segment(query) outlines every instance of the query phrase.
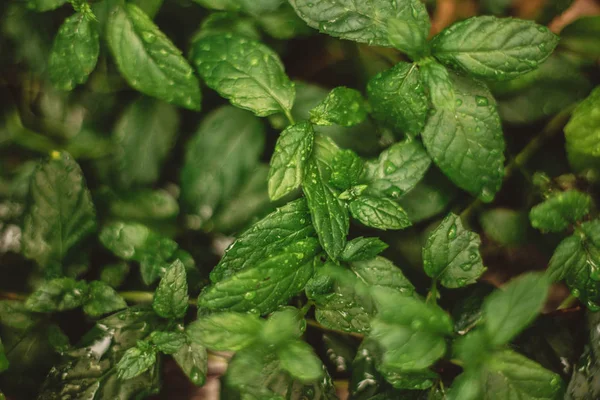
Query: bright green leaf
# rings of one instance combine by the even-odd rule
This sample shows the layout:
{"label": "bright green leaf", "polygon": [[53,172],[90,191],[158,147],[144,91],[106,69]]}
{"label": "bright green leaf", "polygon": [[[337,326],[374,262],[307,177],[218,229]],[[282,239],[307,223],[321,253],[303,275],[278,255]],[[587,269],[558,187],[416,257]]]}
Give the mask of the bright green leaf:
{"label": "bright green leaf", "polygon": [[158,350],[166,354],[173,354],[179,351],[180,348],[186,344],[187,338],[183,332],[155,331],[150,335],[150,340],[154,346],[155,345]]}
{"label": "bright green leaf", "polygon": [[209,315],[191,323],[186,329],[186,333],[192,342],[202,345],[212,350],[221,351],[238,351],[248,346],[257,340],[263,327],[264,321],[260,320],[257,315],[251,314],[245,314],[230,312],[222,312]]}
{"label": "bright green leaf", "polygon": [[323,371],[321,360],[315,354],[311,346],[301,340],[297,340],[289,343],[278,349],[277,353],[283,369],[289,372],[291,376],[303,382],[312,382],[322,377]]}
{"label": "bright green leaf", "polygon": [[134,378],[140,375],[152,367],[157,361],[155,350],[150,345],[140,346],[140,344],[145,342],[138,342],[138,347],[133,347],[127,350],[116,366],[117,373],[117,377],[122,380],[126,380]]}
{"label": "bright green leaf", "polygon": [[201,386],[205,384],[208,367],[208,362],[207,364],[208,357],[206,349],[202,346],[192,342],[190,342],[183,345],[177,352],[172,355],[174,359],[183,371],[189,378],[194,385]]}
{"label": "bright green leaf", "polygon": [[364,161],[351,150],[341,150],[335,154],[332,164],[332,169],[330,183],[340,190],[346,190],[357,184],[362,175],[364,167]]}
{"label": "bright green leaf", "polygon": [[329,126],[335,124],[343,126],[351,126],[359,124],[364,121],[367,115],[366,103],[359,91],[345,87],[336,87],[328,94],[326,98],[310,111],[310,121],[317,125]]}
{"label": "bright green leaf", "polygon": [[600,156],[600,115],[598,110],[600,110],[600,88],[596,88],[584,101],[580,103],[574,111],[569,122],[565,128],[565,134],[568,150],[577,152],[596,157]]}
{"label": "bright green leaf", "polygon": [[400,18],[390,18],[388,21],[388,39],[392,46],[407,54],[415,61],[427,53],[427,40],[430,29],[430,22],[428,13],[424,3],[419,0],[409,0],[401,2],[409,5],[412,10],[410,14],[406,13]]}
{"label": "bright green leaf", "polygon": [[529,216],[532,226],[544,232],[559,232],[567,229],[570,225],[582,220],[590,211],[592,200],[588,194],[580,192],[576,190],[571,190],[558,193],[551,196],[543,202],[533,207],[530,211]]}
{"label": "bright green leaf", "polygon": [[85,304],[83,305],[83,309],[86,314],[92,317],[98,317],[127,307],[127,303],[125,301],[112,287],[101,281],[92,281],[89,285],[88,299],[85,300]]}
{"label": "bright green leaf", "polygon": [[185,268],[181,261],[177,260],[168,267],[157,288],[154,294],[153,307],[157,314],[165,318],[175,319],[184,317],[187,311],[188,305],[188,288]]}
{"label": "bright green leaf", "polygon": [[361,261],[370,260],[389,247],[386,243],[375,237],[367,238],[359,237],[348,242],[345,247],[344,250],[340,256],[341,260],[348,262],[355,261]]}
{"label": "bright green leaf", "polygon": [[383,230],[392,229],[403,229],[411,225],[410,219],[404,210],[398,204],[389,198],[366,196],[362,196],[350,202],[349,207],[352,216],[358,220],[363,224],[367,226]]}
{"label": "bright green leaf", "polygon": [[41,312],[47,312],[62,311],[76,308],[82,305],[88,293],[88,285],[83,281],[78,282],[70,278],[57,278],[44,283],[35,291],[29,296],[25,304],[28,311]]}

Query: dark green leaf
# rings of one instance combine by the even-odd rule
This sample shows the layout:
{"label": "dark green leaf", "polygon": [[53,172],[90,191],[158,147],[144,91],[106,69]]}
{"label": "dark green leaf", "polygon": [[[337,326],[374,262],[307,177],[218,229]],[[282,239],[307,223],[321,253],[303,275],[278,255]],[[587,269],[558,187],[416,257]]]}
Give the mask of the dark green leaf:
{"label": "dark green leaf", "polygon": [[431,102],[435,109],[451,109],[455,107],[456,97],[455,99],[454,86],[450,73],[445,67],[434,60],[432,60],[422,65],[420,69],[421,74],[420,76],[421,80],[428,91]]}
{"label": "dark green leaf", "polygon": [[389,246],[378,238],[373,237],[369,238],[359,237],[348,242],[345,247],[344,250],[340,256],[341,260],[348,262],[357,261],[363,261],[370,260],[374,258]]}
{"label": "dark green leaf", "polygon": [[561,40],[560,45],[583,56],[597,57],[600,56],[600,16],[596,15],[581,16],[573,22],[568,25],[561,31],[560,36]]}
{"label": "dark green leaf", "polygon": [[163,102],[147,97],[142,97],[126,108],[114,128],[113,137],[117,150],[115,157],[117,181],[122,188],[128,188],[147,185],[155,183],[159,177],[162,166],[175,140],[179,125],[179,118],[176,109],[172,106]]}
{"label": "dark green leaf", "polygon": [[186,329],[186,333],[192,342],[202,345],[212,350],[221,351],[238,351],[248,346],[258,339],[263,326],[263,321],[259,319],[257,315],[251,314],[243,314],[231,312],[224,312],[209,315],[191,323]]}
{"label": "dark green leaf", "polygon": [[278,55],[272,50],[261,43],[228,33],[211,35],[195,42],[191,53],[191,57],[200,75],[207,85],[229,100],[235,106],[252,111],[258,116],[266,116],[279,112],[289,113],[293,105],[295,94],[294,86],[285,73],[283,65]]}
{"label": "dark green leaf", "polygon": [[27,330],[38,322],[38,316],[28,311],[27,310],[23,302],[14,300],[2,300],[0,303],[0,324],[14,329],[18,331],[25,331]]}
{"label": "dark green leaf", "polygon": [[172,319],[183,318],[187,312],[188,304],[188,288],[185,268],[183,264],[180,260],[175,260],[167,269],[158,286],[154,294],[153,307],[156,313],[162,317]]}
{"label": "dark green leaf", "polygon": [[176,217],[179,213],[179,205],[173,195],[165,190],[153,190],[143,189],[129,192],[120,193],[110,200],[110,214],[118,219],[144,221],[148,221],[167,220]]}
{"label": "dark green leaf", "polygon": [[307,162],[311,155],[314,139],[314,131],[312,126],[308,121],[304,121],[297,124],[287,127],[281,134],[277,142],[271,159],[269,175],[269,196],[272,200],[276,200],[288,194],[295,189],[299,187],[303,180]]}
{"label": "dark green leaf", "polygon": [[[138,346],[128,349],[116,366],[118,380],[126,380],[134,378],[149,370],[157,361],[155,350],[148,344],[144,342],[138,342]],[[143,343],[146,345],[140,345]]]}
{"label": "dark green leaf", "polygon": [[204,19],[198,32],[192,37],[192,42],[205,37],[215,34],[235,33],[237,35],[249,38],[249,39],[258,40],[260,39],[260,33],[253,18],[248,17],[234,12],[214,12]]}
{"label": "dark green leaf", "polygon": [[425,272],[431,277],[439,281],[444,286],[450,288],[456,288],[475,283],[485,270],[479,251],[481,241],[477,233],[465,229],[459,216],[450,213],[429,236],[423,248],[423,263]]}
{"label": "dark green leaf", "polygon": [[497,290],[486,298],[482,306],[486,331],[490,340],[493,345],[502,345],[507,343],[531,323],[541,311],[547,297],[549,286],[549,282],[542,274],[530,272],[512,280],[502,288]]}
{"label": "dark green leaf", "polygon": [[30,311],[47,313],[57,311],[62,311],[77,308],[83,304],[88,293],[88,284],[84,281],[76,281],[70,278],[57,278],[44,283],[35,291],[29,296],[26,302],[26,308]]}
{"label": "dark green leaf", "polygon": [[181,174],[182,197],[186,210],[200,217],[200,226],[212,216],[218,207],[224,204],[233,197],[257,163],[264,146],[264,129],[259,120],[250,113],[227,105],[218,109],[209,114],[203,121],[187,146],[184,165]]}
{"label": "dark green leaf", "polygon": [[352,216],[367,226],[383,230],[392,229],[403,229],[411,225],[411,223],[405,211],[395,202],[389,198],[368,196],[362,196],[348,204]]}
{"label": "dark green leaf", "polygon": [[[428,152],[438,166],[455,184],[486,202],[490,202],[500,188],[504,174],[504,141],[501,127],[494,100],[486,86],[479,82],[452,74],[451,79],[456,101],[452,104],[447,104],[442,108],[437,108],[434,114],[430,116],[422,136]],[[438,81],[428,81],[427,84],[436,88]]]}
{"label": "dark green leaf", "polygon": [[409,55],[413,60],[417,60],[423,56],[428,50],[427,40],[430,29],[430,25],[429,16],[424,3],[418,0],[409,0],[402,2],[410,5],[408,6],[412,9],[410,14],[406,13],[400,18],[390,18],[388,21],[388,39],[392,46]]}
{"label": "dark green leaf", "polygon": [[437,35],[432,41],[432,51],[435,57],[446,65],[461,69],[474,76],[488,79],[499,80],[511,79],[536,68],[552,53],[558,42],[558,37],[547,28],[531,21],[509,18],[501,19],[491,16],[478,16],[454,24]]}
{"label": "dark green leaf", "polygon": [[111,287],[102,281],[92,281],[89,285],[89,289],[88,296],[83,307],[84,312],[91,317],[98,317],[127,307],[127,304],[123,298]]}
{"label": "dark green leaf", "polygon": [[71,346],[68,338],[58,325],[52,324],[47,327],[46,334],[48,338],[49,343],[55,351],[61,354],[69,350]]}
{"label": "dark green leaf", "polygon": [[208,367],[207,363],[208,357],[206,349],[202,346],[195,343],[189,342],[182,346],[177,352],[173,354],[173,357],[183,371],[195,385],[200,386],[205,384]]}
{"label": "dark green leaf", "polygon": [[400,206],[405,210],[413,224],[432,217],[444,211],[452,200],[456,197],[457,188],[436,168],[431,168],[413,189],[398,199]]}
{"label": "dark green leaf", "polygon": [[22,241],[23,253],[26,257],[34,260],[43,268],[60,265],[67,252],[96,229],[96,217],[94,207],[81,170],[75,161],[66,153],[52,152],[50,159],[40,164],[32,176],[30,187],[29,201],[24,215],[22,231]]}
{"label": "dark green leaf", "polygon": [[6,370],[9,366],[9,362],[7,358],[6,357],[4,347],[0,338],[0,372],[2,372]]}
{"label": "dark green leaf", "polygon": [[364,166],[364,161],[351,150],[341,150],[335,154],[332,165],[332,171],[330,181],[335,187],[341,190],[346,190],[357,184],[363,172]]}
{"label": "dark green leaf", "polygon": [[351,126],[356,125],[364,121],[367,115],[366,103],[361,94],[357,90],[344,87],[336,87],[328,94],[326,98],[310,111],[310,121],[317,125],[329,126],[335,124],[343,126]]}
{"label": "dark green leaf", "polygon": [[416,64],[400,62],[392,68],[377,75],[370,79],[367,88],[368,98],[373,110],[373,117],[392,128],[414,135],[422,132],[428,113],[428,105],[423,84],[420,83],[420,72]]}
{"label": "dark green leaf", "polygon": [[285,1],[283,5],[276,10],[260,14],[256,18],[262,29],[269,35],[277,39],[291,39],[300,36],[305,36],[309,35],[313,32],[296,14],[293,8]]}
{"label": "dark green leaf", "polygon": [[178,352],[187,342],[186,336],[183,332],[155,331],[150,335],[150,340],[154,346],[155,345],[158,350],[166,354],[174,354]]}
{"label": "dark green leaf", "polygon": [[97,27],[97,22],[85,17],[82,13],[77,13],[65,20],[55,38],[49,61],[48,70],[49,77],[53,84],[60,89],[65,90],[72,90],[75,86],[86,82],[88,77],[95,67],[98,59],[99,51],[99,33]]}
{"label": "dark green leaf", "polygon": [[344,248],[349,228],[348,210],[340,199],[338,191],[329,184],[331,177],[333,160],[339,149],[330,139],[320,136],[316,136],[312,157],[307,166],[306,177],[303,182],[303,190],[306,196],[312,219],[313,224],[322,246],[331,258],[336,259]]}
{"label": "dark green leaf", "polygon": [[514,246],[523,244],[527,238],[529,222],[525,213],[509,209],[501,208],[495,208],[482,213],[479,220],[483,230],[489,238],[501,245],[510,246]]}
{"label": "dark green leaf", "polygon": [[598,111],[600,108],[600,88],[596,88],[584,101],[580,103],[574,111],[569,122],[565,128],[565,134],[568,151],[573,151],[596,157],[600,156],[600,131],[599,124],[600,118]]}
{"label": "dark green leaf", "polygon": [[533,207],[530,211],[529,216],[532,226],[544,232],[559,232],[567,229],[570,225],[582,220],[590,211],[592,200],[588,194],[580,192],[576,190],[571,190],[552,195],[543,202]]}
{"label": "dark green leaf", "polygon": [[176,105],[193,110],[199,110],[201,106],[201,96],[199,83],[193,72],[192,68],[171,41],[152,21],[140,8],[130,3],[123,6],[117,6],[111,11],[107,26],[107,39],[114,58],[120,71],[131,86],[143,93]]}
{"label": "dark green leaf", "polygon": [[303,382],[314,382],[323,376],[323,369],[321,361],[315,354],[311,346],[301,340],[297,340],[288,343],[279,348],[277,352],[281,364],[281,368],[289,372],[291,376]]}

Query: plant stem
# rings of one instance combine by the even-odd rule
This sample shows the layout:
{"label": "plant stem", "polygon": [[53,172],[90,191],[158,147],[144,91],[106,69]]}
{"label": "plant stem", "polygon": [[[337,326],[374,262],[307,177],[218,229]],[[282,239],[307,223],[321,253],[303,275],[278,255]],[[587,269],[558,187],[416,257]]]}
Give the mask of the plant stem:
{"label": "plant stem", "polygon": [[295,124],[295,121],[292,115],[290,110],[285,109],[284,112],[285,115],[291,125]]}
{"label": "plant stem", "polygon": [[574,296],[571,294],[564,300],[561,303],[558,307],[557,310],[562,310],[570,308],[576,303],[577,303],[578,299]]}
{"label": "plant stem", "polygon": [[[153,296],[154,296],[153,292],[141,291],[124,291],[118,293],[123,299],[129,302],[136,303],[151,303],[153,300]],[[188,303],[189,305],[196,306],[197,304],[197,299],[189,298]]]}

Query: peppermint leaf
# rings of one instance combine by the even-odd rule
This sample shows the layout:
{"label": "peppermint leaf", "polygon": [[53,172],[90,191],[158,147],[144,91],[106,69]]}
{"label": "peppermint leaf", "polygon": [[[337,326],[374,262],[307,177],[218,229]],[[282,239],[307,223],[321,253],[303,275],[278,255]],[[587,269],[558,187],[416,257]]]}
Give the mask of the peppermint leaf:
{"label": "peppermint leaf", "polygon": [[419,79],[420,73],[416,64],[400,62],[390,69],[376,75],[369,80],[367,87],[368,98],[372,108],[373,117],[390,127],[412,135],[420,134],[424,127],[429,108],[424,88]]}
{"label": "peppermint leaf", "polygon": [[281,134],[276,144],[271,160],[271,167],[269,171],[269,196],[272,200],[276,200],[288,194],[295,189],[299,187],[303,179],[307,162],[311,155],[314,138],[314,131],[312,125],[308,122],[304,121],[286,128]]}
{"label": "peppermint leaf", "polygon": [[145,342],[138,342],[138,347],[133,347],[127,350],[116,366],[117,373],[117,377],[122,380],[126,380],[134,378],[140,375],[152,367],[157,361],[155,350],[151,346],[147,344],[143,346],[139,344]]}
{"label": "peppermint leaf", "polygon": [[183,318],[187,312],[188,304],[188,288],[185,268],[181,261],[176,260],[167,270],[161,280],[154,294],[153,307],[157,314],[162,317],[172,319]]}
{"label": "peppermint leaf", "polygon": [[388,248],[388,245],[379,239],[374,237],[370,238],[359,237],[348,242],[347,243],[340,257],[342,261],[350,262],[355,261],[363,261],[372,259],[387,248]]}
{"label": "peppermint leaf", "polygon": [[238,351],[248,346],[258,339],[260,333],[263,327],[263,321],[253,314],[244,314],[229,312],[223,312],[209,315],[191,323],[186,329],[186,333],[192,342],[202,345],[212,350],[221,351]]}
{"label": "peppermint leaf", "polygon": [[84,302],[88,292],[88,286],[85,281],[78,282],[70,278],[58,278],[49,281],[43,284],[34,292],[29,296],[25,304],[26,308],[30,311],[47,313],[49,312],[70,310],[81,306]]}
{"label": "peppermint leaf", "polygon": [[[424,144],[429,154],[437,165],[456,185],[487,202],[491,201],[500,187],[504,173],[504,141],[500,122],[492,95],[484,84],[452,74],[451,81],[456,99],[454,105],[450,104],[442,108],[437,108],[434,114],[430,116],[422,135]],[[438,81],[428,81],[427,84],[437,90]]]}
{"label": "peppermint leaf", "polygon": [[202,346],[192,342],[188,342],[181,347],[177,352],[173,354],[173,358],[183,371],[189,378],[194,385],[201,386],[205,384],[208,367],[207,363],[208,357],[206,349]]}
{"label": "peppermint leaf", "polygon": [[53,272],[58,272],[63,259],[67,253],[87,236],[96,229],[96,213],[83,174],[77,163],[65,152],[52,152],[50,159],[39,164],[31,178],[29,192],[29,200],[24,215],[22,229],[22,244],[23,254],[28,258],[36,261],[41,268],[51,268]]}
{"label": "peppermint leaf", "polygon": [[600,108],[600,88],[596,88],[584,101],[580,103],[574,111],[569,122],[565,128],[565,134],[568,152],[576,152],[596,157],[600,156],[600,128],[597,127],[600,120],[597,113]]}
{"label": "peppermint leaf", "polygon": [[411,13],[404,13],[401,18],[390,18],[388,21],[388,39],[392,46],[408,54],[414,61],[424,56],[427,50],[427,40],[430,29],[430,22],[428,13],[424,3],[418,0],[410,0],[401,2],[408,5],[411,9]]}
{"label": "peppermint leaf", "polygon": [[88,77],[95,67],[98,59],[100,45],[99,44],[99,34],[96,20],[94,21],[80,13],[77,13],[66,19],[55,38],[49,60],[48,71],[49,77],[52,83],[61,90],[72,90],[76,85],[85,83]]}
{"label": "peppermint leaf", "polygon": [[364,121],[367,115],[367,111],[365,102],[361,94],[357,90],[344,87],[336,87],[328,94],[326,98],[310,111],[310,121],[316,125],[329,126],[335,124],[348,127],[359,124]]}
{"label": "peppermint leaf", "polygon": [[278,55],[268,47],[256,41],[229,34],[216,34],[201,39],[195,42],[191,52],[191,57],[200,75],[207,85],[229,100],[235,106],[252,111],[258,116],[266,116],[279,112],[289,113],[293,105],[295,94],[294,86],[285,73],[283,65]]}
{"label": "peppermint leaf", "polygon": [[587,194],[574,190],[570,190],[565,192],[561,192],[550,197],[542,203],[535,206],[530,211],[529,216],[532,226],[537,229],[547,232],[559,232],[565,230],[572,224],[581,220],[589,214],[592,201],[591,197]]}
{"label": "peppermint leaf", "polygon": [[348,204],[352,216],[367,226],[383,230],[392,229],[403,229],[411,225],[410,219],[406,213],[397,203],[390,199],[368,196],[362,196]]}
{"label": "peppermint leaf", "polygon": [[363,172],[364,164],[363,160],[351,150],[342,150],[337,152],[333,159],[330,183],[340,190],[346,190],[357,184]]}
{"label": "peppermint leaf", "polygon": [[477,16],[454,24],[444,30],[433,39],[431,45],[433,55],[444,64],[463,70],[474,76],[494,80],[506,80],[511,79],[537,68],[540,64],[548,58],[558,43],[558,37],[547,28],[531,21],[508,18],[501,19],[491,16]]}
{"label": "peppermint leaf", "polygon": [[291,376],[303,382],[314,382],[323,376],[323,369],[321,361],[315,354],[311,346],[304,342],[299,340],[290,342],[278,349],[277,354],[281,363],[281,368],[289,372]]}
{"label": "peppermint leaf", "polygon": [[128,3],[123,6],[118,6],[113,9],[108,20],[106,29],[107,39],[113,56],[120,71],[129,84],[137,90],[150,96],[158,98],[172,104],[193,110],[200,110],[201,102],[201,94],[198,80],[193,74],[192,68],[167,36],[165,36],[146,14],[136,5]]}
{"label": "peppermint leaf", "polygon": [[463,227],[460,217],[451,212],[429,236],[423,250],[423,261],[424,269],[428,276],[438,280],[444,286],[450,288],[456,288],[475,283],[485,270],[479,251],[481,241],[477,233],[469,231]]}
{"label": "peppermint leaf", "polygon": [[98,317],[127,307],[127,304],[123,298],[112,288],[102,281],[92,281],[89,285],[89,289],[88,298],[83,306],[83,309],[86,314],[92,317]]}
{"label": "peppermint leaf", "polygon": [[150,340],[156,347],[160,351],[166,354],[173,354],[179,351],[180,348],[186,344],[187,339],[184,333],[180,332],[158,331],[154,331],[150,336]]}

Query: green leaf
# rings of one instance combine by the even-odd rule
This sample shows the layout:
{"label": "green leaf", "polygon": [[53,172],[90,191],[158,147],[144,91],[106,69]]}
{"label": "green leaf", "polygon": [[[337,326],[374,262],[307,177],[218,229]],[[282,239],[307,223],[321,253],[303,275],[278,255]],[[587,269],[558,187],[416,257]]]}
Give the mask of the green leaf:
{"label": "green leaf", "polygon": [[444,108],[451,109],[455,107],[456,100],[454,91],[455,91],[453,82],[449,72],[445,67],[434,60],[429,60],[429,62],[422,64],[420,70],[421,74],[420,77],[425,87],[428,91],[431,102],[435,109]]}
{"label": "green leaf", "polygon": [[176,319],[184,317],[187,311],[188,305],[188,288],[185,268],[182,262],[177,259],[169,266],[161,280],[154,294],[153,303],[153,308],[158,315],[165,318]]}
{"label": "green leaf", "polygon": [[257,340],[263,327],[264,321],[260,320],[257,315],[251,314],[243,314],[231,312],[224,312],[209,315],[198,319],[190,324],[186,329],[186,333],[192,342],[202,345],[212,350],[221,351],[238,351],[248,346]]}
{"label": "green leaf", "polygon": [[478,400],[482,398],[482,389],[483,391],[480,375],[480,371],[470,372],[465,372],[460,375],[454,380],[450,389],[447,394],[447,400]]}
{"label": "green leaf", "polygon": [[431,160],[423,147],[418,141],[413,140],[411,141],[405,141],[394,144],[382,152],[377,161],[370,161],[365,164],[365,181],[369,186],[369,190],[387,195],[395,199],[412,190],[424,176],[431,164]]}
{"label": "green leaf", "polygon": [[392,229],[403,229],[411,225],[411,223],[405,211],[395,202],[389,198],[366,196],[362,196],[350,202],[349,207],[352,216],[367,226],[383,230]]}
{"label": "green leaf", "polygon": [[319,238],[321,245],[331,258],[336,259],[343,250],[349,229],[349,220],[347,208],[339,198],[339,192],[329,184],[331,177],[333,160],[339,149],[330,139],[320,136],[316,136],[312,155],[307,166],[306,177],[303,182],[303,188],[311,215],[313,224]]}
{"label": "green leaf", "polygon": [[442,285],[449,288],[456,288],[475,283],[486,269],[483,264],[479,250],[481,241],[477,233],[465,229],[459,216],[449,213],[440,224],[429,236],[423,248],[423,263],[426,274],[434,279],[439,280]]}
{"label": "green leaf", "polygon": [[575,297],[579,298],[592,311],[600,310],[600,268],[600,220],[595,220],[581,225],[575,234],[563,240],[556,249],[549,263],[547,273],[551,280],[555,281],[564,279]]}
{"label": "green leaf", "polygon": [[359,91],[342,86],[334,88],[317,106],[310,111],[310,121],[316,125],[329,126],[335,124],[348,127],[359,124],[364,121],[367,116],[367,112],[366,103]]}
{"label": "green leaf", "polygon": [[548,198],[543,202],[535,206],[530,210],[529,217],[533,227],[544,232],[559,232],[567,229],[570,225],[582,220],[585,216],[589,214],[592,203],[592,199],[587,193],[583,193],[576,190],[569,190],[569,191],[557,193]]}
{"label": "green leaf", "polygon": [[139,190],[123,192],[114,195],[110,200],[110,214],[116,218],[126,220],[132,220],[153,222],[163,220],[167,220],[175,218],[179,213],[179,206],[174,196],[166,190],[155,190],[141,189]]}
{"label": "green leaf", "polygon": [[67,0],[27,0],[26,4],[28,8],[37,11],[41,12],[48,11],[55,9],[59,7],[67,2]]}
{"label": "green leaf", "polygon": [[427,40],[430,30],[430,20],[424,3],[418,0],[410,0],[401,2],[409,4],[412,9],[410,14],[406,13],[400,18],[390,18],[388,21],[388,39],[392,46],[408,54],[411,59],[416,60],[420,59],[428,50]]}
{"label": "green leaf", "polygon": [[113,139],[116,145],[115,162],[116,179],[119,185],[124,188],[138,187],[155,183],[159,178],[163,163],[175,141],[179,126],[179,118],[176,109],[172,106],[163,102],[147,97],[141,97],[126,108],[114,127],[113,134]]}
{"label": "green leaf", "polygon": [[420,81],[420,72],[416,64],[401,62],[390,69],[376,75],[369,80],[367,87],[368,98],[372,108],[373,117],[391,128],[413,135],[421,133],[425,124],[429,108],[424,88]]}
{"label": "green leaf", "polygon": [[156,347],[160,351],[166,354],[174,354],[178,352],[187,342],[186,335],[182,332],[154,331],[150,336],[150,340]]}
{"label": "green leaf", "polygon": [[294,85],[285,74],[284,67],[278,55],[272,50],[259,42],[229,34],[216,34],[200,39],[194,43],[191,53],[191,57],[200,75],[207,85],[229,100],[235,106],[252,111],[258,116],[266,116],[279,112],[289,113],[293,105],[295,94]]}
{"label": "green leaf", "polygon": [[255,40],[260,40],[260,33],[256,25],[256,21],[252,18],[235,12],[216,12],[210,14],[203,20],[200,28],[194,35],[191,40],[192,43],[199,39],[215,34],[233,33],[240,36]]}
{"label": "green leaf", "polygon": [[568,151],[573,151],[596,157],[600,156],[600,128],[598,128],[600,119],[598,112],[600,109],[600,88],[596,88],[583,102],[581,102],[573,112],[570,120],[565,128],[565,134]]}
{"label": "green leaf", "polygon": [[13,300],[2,300],[0,303],[0,324],[18,331],[26,331],[38,322],[38,315],[32,313],[27,310],[24,302]]}
{"label": "green leaf", "polygon": [[586,16],[581,16],[573,22],[566,26],[560,33],[560,45],[580,55],[592,58],[600,56],[600,16],[596,15],[588,15]]}
{"label": "green leaf", "polygon": [[276,39],[291,39],[296,37],[309,35],[313,32],[297,15],[292,7],[285,1],[283,5],[276,10],[260,14],[255,18],[261,27],[267,34]]}
{"label": "green leaf", "polygon": [[277,141],[271,160],[269,174],[269,198],[274,201],[281,198],[300,186],[303,180],[307,162],[311,155],[314,139],[314,131],[312,126],[307,120],[294,125],[291,125],[284,130]]}
{"label": "green leaf", "polygon": [[[317,240],[313,238],[308,238],[292,244],[282,251],[273,255],[256,265],[235,273],[217,282],[202,292],[198,299],[198,306],[213,310],[222,310],[242,312],[248,311],[255,312],[262,315],[273,311],[280,305],[288,303],[289,299],[304,289],[307,282],[313,274],[314,266],[314,258],[319,248]],[[277,296],[272,295],[277,292]]]}
{"label": "green leaf", "polygon": [[343,261],[349,262],[356,261],[364,261],[373,259],[381,252],[388,248],[387,244],[378,238],[374,237],[369,238],[365,238],[361,236],[348,242],[339,258]]}
{"label": "green leaf", "polygon": [[267,343],[272,346],[277,347],[285,343],[300,337],[306,328],[306,322],[300,310],[293,307],[286,307],[281,310],[274,312],[269,318],[264,325],[261,334],[261,339],[263,343]]}
{"label": "green leaf", "polygon": [[182,199],[186,210],[200,217],[200,225],[212,217],[218,208],[232,198],[241,186],[254,167],[258,164],[258,160],[263,150],[265,137],[264,128],[259,120],[250,113],[230,106],[224,106],[212,112],[202,121],[195,134],[187,144],[184,164],[181,173]]}
{"label": "green leaf", "polygon": [[379,0],[357,2],[353,0],[290,0],[290,4],[294,7],[298,15],[310,26],[334,37],[381,46],[391,46],[388,36],[388,19],[393,18],[412,21],[421,32],[429,32],[429,20],[424,6],[417,0],[394,2]]}
{"label": "green leaf", "polygon": [[192,68],[172,42],[152,21],[140,8],[133,4],[129,3],[124,6],[118,6],[113,9],[107,23],[107,38],[112,54],[121,73],[130,85],[137,90],[147,95],[158,98],[172,104],[198,111],[201,106],[201,96],[199,83],[193,72]]}
{"label": "green leaf", "polygon": [[0,372],[2,372],[9,368],[9,362],[7,358],[6,357],[5,351],[1,338],[0,341]]}
{"label": "green leaf", "polygon": [[112,287],[101,281],[92,281],[89,285],[88,297],[83,305],[83,309],[86,314],[92,317],[98,317],[127,307],[127,303],[125,301]]}
{"label": "green leaf", "polygon": [[207,364],[208,357],[206,349],[202,346],[195,343],[189,342],[182,346],[177,352],[173,354],[173,358],[183,371],[196,386],[201,386],[205,384],[208,368],[208,362]]}
{"label": "green leaf", "polygon": [[72,90],[75,86],[86,82],[88,77],[95,67],[98,59],[100,45],[99,44],[99,33],[97,27],[97,22],[90,19],[79,13],[77,13],[65,20],[55,38],[50,56],[48,67],[49,78],[56,87],[63,90]]}
{"label": "green leaf", "polygon": [[485,323],[484,327],[492,344],[497,346],[506,344],[533,321],[541,311],[547,297],[550,282],[541,274],[531,272],[514,279],[487,297],[482,306]]}
{"label": "green leaf", "polygon": [[413,189],[398,199],[398,203],[407,213],[413,224],[425,220],[442,213],[456,196],[457,190],[455,186],[436,168],[430,168],[425,175]]}
{"label": "green leaf", "polygon": [[335,154],[332,164],[332,171],[330,181],[330,183],[340,190],[346,190],[357,184],[362,175],[364,167],[364,161],[351,150],[341,150]]}
{"label": "green leaf", "polygon": [[[429,154],[444,173],[458,186],[476,196],[485,202],[490,202],[500,188],[504,174],[504,141],[500,122],[493,97],[485,85],[472,79],[451,75],[451,81],[456,99],[454,103],[438,109],[430,116],[422,135],[424,144]],[[437,86],[439,82],[429,80],[427,84],[438,90]]]}
{"label": "green leaf", "polygon": [[547,28],[531,21],[509,18],[501,19],[491,16],[477,16],[454,24],[444,30],[432,40],[431,47],[433,55],[444,64],[463,70],[474,76],[494,80],[508,80],[535,69],[552,53],[558,42],[558,37]]}
{"label": "green leaf", "polygon": [[121,380],[126,380],[134,378],[140,375],[148,370],[156,363],[157,359],[155,350],[150,345],[146,344],[142,346],[142,342],[138,342],[138,346],[128,349],[116,366],[117,372],[117,377]]}
{"label": "green leaf", "polygon": [[30,184],[29,199],[24,215],[22,229],[22,245],[23,253],[26,257],[34,260],[43,268],[52,267],[53,271],[60,265],[67,252],[96,229],[96,217],[94,207],[81,170],[75,161],[66,153],[53,152],[49,160],[40,163],[33,174]]}
{"label": "green leaf", "polygon": [[485,388],[484,400],[507,399],[528,399],[553,400],[562,398],[563,383],[559,375],[545,369],[537,363],[511,350],[503,350],[495,353],[487,360],[485,367],[484,380],[483,384]]}
{"label": "green leaf", "polygon": [[315,354],[311,346],[304,342],[299,340],[295,340],[278,349],[277,354],[281,363],[281,368],[289,372],[291,376],[303,382],[314,382],[323,376],[323,369],[321,361]]}
{"label": "green leaf", "polygon": [[35,291],[29,296],[25,304],[27,309],[30,311],[47,313],[57,311],[62,311],[76,308],[82,305],[86,298],[88,291],[88,284],[84,281],[78,282],[70,278],[57,278],[44,283]]}
{"label": "green leaf", "polygon": [[227,250],[215,268],[211,271],[210,276],[212,282],[218,282],[239,271],[257,266],[264,260],[288,246],[304,239],[316,236],[312,225],[306,199],[299,199],[289,203],[263,218],[246,231],[239,235],[237,239]]}
{"label": "green leaf", "polygon": [[526,213],[504,208],[496,208],[483,212],[480,216],[479,221],[486,236],[501,245],[508,246],[517,246],[525,243],[527,239],[529,222]]}

